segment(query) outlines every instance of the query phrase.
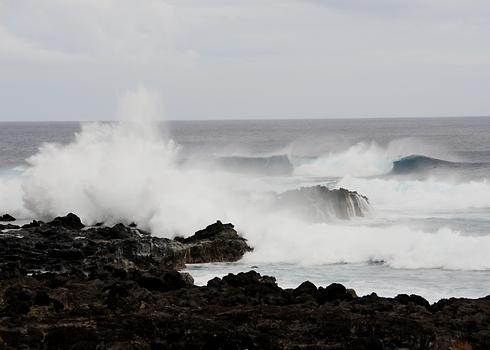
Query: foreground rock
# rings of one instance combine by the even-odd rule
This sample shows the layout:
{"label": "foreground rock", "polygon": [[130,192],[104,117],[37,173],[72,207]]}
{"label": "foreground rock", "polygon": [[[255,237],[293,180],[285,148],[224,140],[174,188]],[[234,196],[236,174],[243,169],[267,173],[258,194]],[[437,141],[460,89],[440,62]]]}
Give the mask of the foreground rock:
{"label": "foreground rock", "polygon": [[328,221],[333,218],[344,219],[348,219],[354,217],[364,217],[369,211],[369,203],[368,198],[354,191],[350,191],[343,188],[330,190],[325,186],[318,185],[311,187],[303,187],[299,189],[287,191],[277,196],[277,206],[290,209],[304,218],[309,221],[323,222]]}
{"label": "foreground rock", "polygon": [[238,260],[247,252],[251,251],[251,248],[246,244],[246,240],[240,237],[234,229],[233,224],[222,224],[219,220],[216,223],[209,226],[204,229],[197,232],[192,236],[188,238],[177,238],[178,241],[184,244],[186,253],[185,259],[186,263],[226,262],[233,262]]}
{"label": "foreground rock", "polygon": [[186,263],[236,261],[251,249],[243,238],[238,235],[231,224],[216,223],[186,239],[176,240],[154,237],[147,232],[120,224],[110,227],[94,227],[86,228],[75,214],[69,214],[64,217],[59,217],[48,223],[37,221],[24,225],[21,229],[4,232],[0,237],[0,277],[21,276],[43,272],[62,273],[70,275],[90,274],[108,263],[115,268],[160,269],[182,269]]}
{"label": "foreground rock", "polygon": [[400,295],[395,298],[379,298],[374,294],[360,298],[339,283],[320,288],[307,281],[295,289],[280,289],[273,277],[262,276],[253,271],[213,279],[204,287],[194,287],[191,276],[174,270],[190,262],[235,260],[250,249],[230,224],[216,223],[188,238],[172,240],[153,237],[146,232],[119,224],[113,227],[86,228],[74,214],[47,223],[35,222],[21,229],[0,234],[0,349],[275,349],[431,349],[474,350],[490,348],[490,297],[476,300],[460,299],[443,300],[431,306],[422,296]]}
{"label": "foreground rock", "polygon": [[12,224],[8,223],[10,224],[0,224],[0,230],[8,230],[19,229],[20,227],[20,226]]}
{"label": "foreground rock", "polygon": [[394,299],[380,298],[374,295],[358,298],[339,283],[320,289],[308,281],[295,289],[280,289],[272,277],[262,276],[253,271],[211,280],[206,287],[194,287],[187,275],[174,271],[142,273],[139,269],[120,269],[108,266],[93,274],[76,276],[45,274],[1,281],[0,294],[4,297],[0,309],[0,348],[7,349],[277,349],[451,349],[455,350],[488,349],[490,344],[490,298],[475,300],[456,299],[444,300],[430,306],[422,298],[414,296],[401,296]]}

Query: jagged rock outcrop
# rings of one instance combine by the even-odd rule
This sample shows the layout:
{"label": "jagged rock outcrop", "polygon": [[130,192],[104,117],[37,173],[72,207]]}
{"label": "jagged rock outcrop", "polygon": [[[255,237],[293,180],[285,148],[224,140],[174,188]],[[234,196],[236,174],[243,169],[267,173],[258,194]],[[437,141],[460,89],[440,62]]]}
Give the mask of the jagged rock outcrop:
{"label": "jagged rock outcrop", "polygon": [[0,215],[0,222],[11,222],[17,220],[14,217],[8,214],[3,214],[5,215]]}
{"label": "jagged rock outcrop", "polygon": [[358,350],[389,349],[438,350],[442,349],[465,350],[485,350],[490,344],[490,298],[473,300],[463,299],[443,300],[430,306],[413,297],[381,298],[373,294],[358,298],[342,285],[337,284],[319,288],[310,282],[305,282],[295,289],[283,289],[278,287],[273,277],[263,276],[253,271],[213,279],[204,287],[194,287],[187,275],[174,271],[159,272],[134,269],[125,270],[108,266],[90,275],[45,274],[6,280],[0,284],[0,349],[245,349],[354,349]]}
{"label": "jagged rock outcrop", "polygon": [[2,257],[0,265],[0,275],[16,273],[23,275],[37,273],[41,271],[56,273],[88,273],[108,263],[117,268],[164,269],[182,269],[186,263],[207,262],[236,261],[251,249],[243,238],[238,235],[231,224],[216,223],[188,238],[180,241],[156,237],[145,231],[119,224],[112,227],[85,227],[77,216],[71,213],[64,217],[59,217],[48,223],[35,221],[15,231],[8,231],[0,236],[0,253]]}
{"label": "jagged rock outcrop", "polygon": [[79,217],[72,213],[70,213],[63,217],[57,217],[52,221],[48,223],[49,226],[54,227],[62,227],[76,230],[80,230],[86,226],[81,222],[81,221]]}
{"label": "jagged rock outcrop", "polygon": [[[194,286],[191,275],[175,270],[189,262],[228,258],[235,259],[247,249],[231,224],[216,223],[188,238],[173,240],[153,237],[147,232],[120,224],[112,227],[81,228],[76,216],[71,215],[47,223],[37,222],[25,228],[0,233],[0,349],[192,349],[342,349],[487,350],[490,345],[490,297],[475,300],[463,299],[442,300],[432,305],[420,296],[403,294],[393,298],[381,298],[374,294],[358,298],[354,291],[336,283],[321,288],[308,281],[293,289],[281,289],[273,277],[263,276],[254,271],[212,279],[205,287]],[[231,253],[225,251],[231,246]]]}
{"label": "jagged rock outcrop", "polygon": [[278,195],[276,201],[278,208],[285,208],[293,211],[298,215],[309,221],[318,222],[323,222],[333,219],[331,218],[346,219],[354,217],[364,217],[369,211],[369,203],[368,198],[354,191],[350,191],[343,188],[330,190],[325,186],[318,185],[311,187],[303,187],[299,189],[287,191]]}
{"label": "jagged rock outcrop", "polygon": [[231,262],[239,260],[245,253],[252,250],[247,244],[245,239],[239,236],[232,224],[224,224],[218,221],[202,230],[198,231],[191,237],[184,239],[176,239],[186,247],[186,255],[185,259],[187,263],[203,263],[211,261],[216,262]]}

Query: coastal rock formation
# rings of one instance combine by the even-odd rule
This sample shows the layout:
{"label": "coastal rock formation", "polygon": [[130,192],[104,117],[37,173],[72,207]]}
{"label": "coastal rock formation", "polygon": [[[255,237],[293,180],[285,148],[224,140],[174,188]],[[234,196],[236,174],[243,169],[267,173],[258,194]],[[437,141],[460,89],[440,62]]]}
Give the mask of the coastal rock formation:
{"label": "coastal rock formation", "polygon": [[277,203],[279,207],[291,209],[308,221],[319,222],[324,222],[333,218],[344,219],[348,219],[352,217],[364,217],[369,211],[369,203],[368,198],[354,191],[350,191],[343,188],[330,190],[325,186],[318,185],[311,187],[303,187],[299,189],[287,191],[277,196]]}
{"label": "coastal rock formation", "polygon": [[0,233],[0,349],[292,349],[351,349],[482,350],[490,347],[490,297],[475,300],[463,299],[442,300],[432,305],[418,295],[400,295],[394,298],[380,298],[375,293],[359,298],[354,291],[336,283],[321,288],[307,281],[294,289],[283,289],[278,286],[274,277],[263,276],[254,271],[212,279],[203,287],[194,286],[192,277],[188,273],[176,271],[186,263],[237,260],[250,249],[230,224],[216,223],[190,237],[173,240],[153,237],[147,232],[120,224],[110,227],[84,227],[74,214],[47,223],[35,222],[21,229]]}
{"label": "coastal rock formation", "polygon": [[179,238],[176,239],[186,247],[186,252],[185,259],[186,263],[226,262],[231,262],[239,260],[245,253],[251,251],[251,248],[246,244],[246,240],[239,236],[235,230],[233,224],[224,224],[218,221],[214,224],[210,225],[204,229],[196,232],[193,236],[185,239]]}
{"label": "coastal rock formation", "polygon": [[119,224],[112,227],[93,227],[85,228],[78,217],[72,213],[64,217],[59,217],[48,223],[37,221],[24,225],[21,229],[8,231],[0,235],[0,275],[16,273],[23,276],[40,272],[79,274],[87,274],[108,263],[117,268],[162,269],[182,269],[186,263],[205,262],[236,261],[251,249],[243,238],[238,235],[231,224],[216,223],[186,239],[176,240],[155,237],[145,231]]}
{"label": "coastal rock formation", "polygon": [[484,350],[490,345],[490,298],[474,300],[462,299],[443,300],[431,306],[419,297],[380,298],[374,294],[359,298],[339,283],[321,288],[307,281],[295,289],[280,289],[273,277],[263,276],[253,271],[213,279],[204,287],[194,287],[188,275],[174,271],[147,271],[131,268],[127,270],[107,266],[90,275],[47,274],[3,280],[0,286],[0,349],[257,349],[423,349]]}

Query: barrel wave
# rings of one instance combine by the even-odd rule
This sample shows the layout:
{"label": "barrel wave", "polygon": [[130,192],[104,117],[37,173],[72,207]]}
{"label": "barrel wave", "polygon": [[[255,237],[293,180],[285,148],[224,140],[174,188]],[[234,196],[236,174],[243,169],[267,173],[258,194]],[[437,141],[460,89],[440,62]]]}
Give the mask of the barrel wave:
{"label": "barrel wave", "polygon": [[398,175],[400,174],[427,173],[433,171],[438,171],[445,170],[450,171],[467,170],[471,170],[490,166],[486,163],[454,162],[430,157],[422,155],[409,155],[393,162],[393,168],[390,174]]}

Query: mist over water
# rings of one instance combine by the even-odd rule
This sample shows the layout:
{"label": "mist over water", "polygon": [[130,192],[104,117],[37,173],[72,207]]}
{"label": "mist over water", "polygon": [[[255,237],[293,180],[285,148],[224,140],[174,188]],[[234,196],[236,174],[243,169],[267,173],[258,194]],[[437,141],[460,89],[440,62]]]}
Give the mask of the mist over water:
{"label": "mist over water", "polygon": [[[266,142],[268,135],[251,133],[248,140],[240,140],[240,147],[233,143],[234,137],[216,137],[230,129],[242,136],[256,121],[232,129],[228,121],[218,128],[198,122],[167,123],[163,132],[161,123],[155,121],[162,116],[162,104],[157,95],[142,87],[126,94],[121,100],[119,109],[120,121],[116,123],[87,123],[71,138],[64,133],[62,143],[45,143],[23,164],[8,167],[0,174],[0,210],[26,219],[35,218],[47,219],[70,212],[78,213],[86,224],[135,222],[159,236],[189,235],[218,219],[233,223],[255,249],[243,259],[242,264],[266,266],[288,264],[306,267],[343,263],[370,265],[374,262],[387,268],[410,269],[490,270],[490,219],[490,186],[485,177],[486,169],[484,163],[490,160],[490,155],[481,151],[468,153],[472,146],[464,143],[465,147],[437,147],[438,135],[419,140],[408,132],[400,133],[400,124],[393,129],[400,137],[390,140],[366,132],[366,126],[356,129],[359,135],[344,135],[347,139],[333,147],[328,146],[332,142],[317,134],[319,127],[301,126],[295,121],[277,122],[278,127],[267,129],[268,121],[262,125],[263,133],[277,135],[279,142]],[[365,217],[353,217],[346,221],[328,215],[320,222],[307,219],[294,206],[280,207],[273,205],[277,193],[317,184],[357,191],[369,198],[370,208]],[[424,169],[424,178],[415,171],[400,175],[392,175],[393,162],[413,154],[456,162],[480,162],[483,168],[438,169],[435,165]],[[316,145],[294,141],[309,132]],[[323,130],[324,134],[338,139],[338,132]],[[223,156],[233,160],[222,163]],[[338,121],[332,121],[333,129]]]}

